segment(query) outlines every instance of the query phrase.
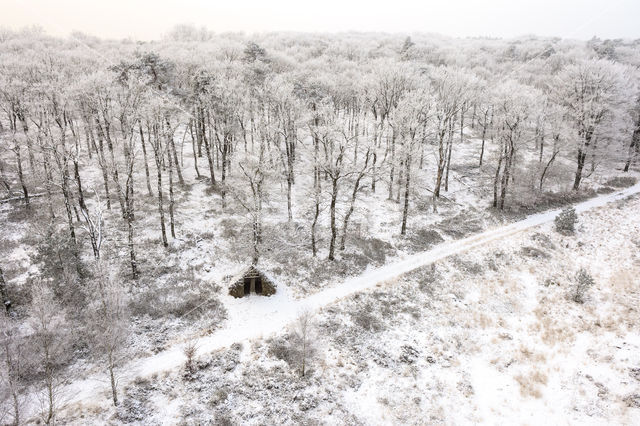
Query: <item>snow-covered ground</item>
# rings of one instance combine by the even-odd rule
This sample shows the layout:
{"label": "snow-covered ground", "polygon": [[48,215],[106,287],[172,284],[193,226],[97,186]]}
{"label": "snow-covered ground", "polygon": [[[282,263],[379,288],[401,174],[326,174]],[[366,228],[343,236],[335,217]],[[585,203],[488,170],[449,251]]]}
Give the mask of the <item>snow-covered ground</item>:
{"label": "snow-covered ground", "polygon": [[[568,317],[554,313],[550,324],[546,310],[556,310],[554,297],[562,297],[557,289],[541,288],[540,274],[574,269],[571,264],[562,270],[562,261],[580,261],[563,252],[562,257],[554,255],[548,260],[537,260],[535,265],[520,264],[503,266],[496,272],[470,280],[466,277],[458,277],[460,295],[437,301],[447,304],[447,311],[477,305],[468,316],[455,315],[450,321],[461,321],[468,325],[453,327],[478,346],[466,353],[464,362],[458,359],[451,370],[443,370],[431,379],[421,372],[421,378],[396,378],[395,373],[377,365],[360,378],[361,385],[344,393],[344,398],[360,421],[367,423],[393,423],[406,420],[412,423],[421,423],[408,413],[398,416],[402,409],[389,402],[380,406],[381,394],[391,397],[393,386],[412,386],[418,394],[428,395],[434,388],[461,387],[474,404],[473,410],[455,410],[455,398],[439,402],[449,404],[434,421],[453,423],[464,421],[505,423],[505,419],[534,424],[546,419],[554,419],[553,423],[589,420],[583,408],[577,407],[575,412],[565,411],[585,398],[570,393],[580,391],[577,386],[586,380],[584,375],[557,378],[554,372],[577,368],[575,361],[596,358],[588,353],[595,345],[599,348],[622,347],[612,359],[620,358],[640,368],[640,339],[636,324],[630,324],[626,334],[616,331],[593,334],[591,330],[577,331],[569,319],[580,316],[574,312]],[[196,338],[199,355],[227,349],[234,343],[246,343],[272,337],[287,329],[304,310],[318,312],[319,322],[328,321],[336,312],[342,315],[354,306],[353,295],[367,290],[365,299],[378,292],[410,292],[405,274],[469,251],[478,256],[519,245],[530,236],[523,232],[535,227],[551,235],[550,224],[559,211],[555,210],[530,216],[523,220],[459,240],[444,243],[430,250],[412,255],[382,267],[368,270],[362,275],[334,285],[305,298],[297,299],[285,285],[280,285],[277,294],[268,298],[252,296],[241,299],[225,297],[223,301],[228,313],[226,326],[207,336]],[[571,250],[585,251],[582,245],[594,245],[605,231],[602,226],[613,228],[607,235],[608,245],[603,241],[583,259],[587,266],[600,262],[592,271],[600,284],[597,295],[611,294],[602,278],[615,273],[614,257],[622,255],[637,262],[637,252],[617,253],[620,243],[640,238],[637,218],[638,198],[626,203],[623,208],[616,207],[618,201],[640,192],[640,183],[632,187],[578,204],[575,209],[580,213],[606,206],[581,217],[585,219],[577,244],[571,239],[553,243],[572,245]],[[183,342],[155,355],[128,363],[121,368],[120,385],[125,386],[181,368],[184,362]],[[74,413],[108,402],[108,386],[101,371],[97,371],[88,377],[74,382],[67,389],[67,412],[73,419]],[[546,341],[545,334],[562,334],[554,322],[565,325],[573,338],[557,347]],[[440,340],[451,331],[443,323],[443,328],[418,326],[423,337]],[[618,409],[616,421],[638,420],[638,409]],[[504,350],[505,345],[518,354],[517,366],[504,375],[505,363],[512,364]],[[601,423],[610,408],[592,407],[593,423]],[[409,337],[387,336],[383,339],[371,336],[385,346],[393,346]],[[410,335],[418,354],[436,352]],[[603,374],[613,367],[599,365],[589,376],[598,383],[597,371]],[[618,233],[613,223],[619,210],[626,219]],[[384,333],[408,332],[415,326],[402,322],[400,329]],[[574,311],[580,308],[563,299],[559,303]],[[450,282],[435,292],[451,291],[454,283]],[[609,299],[605,309],[617,309]],[[422,400],[415,414],[420,412],[427,400]],[[637,302],[638,284],[635,280],[634,296]],[[326,308],[337,303],[337,312]],[[631,391],[631,387],[619,385],[620,389]],[[368,305],[362,300],[357,301],[359,307]],[[492,330],[482,329],[486,322]],[[464,381],[458,383],[464,369]],[[504,305],[506,297],[512,304]],[[596,309],[588,303],[584,307]],[[479,306],[491,307],[486,311]],[[548,339],[560,339],[554,335]]]}

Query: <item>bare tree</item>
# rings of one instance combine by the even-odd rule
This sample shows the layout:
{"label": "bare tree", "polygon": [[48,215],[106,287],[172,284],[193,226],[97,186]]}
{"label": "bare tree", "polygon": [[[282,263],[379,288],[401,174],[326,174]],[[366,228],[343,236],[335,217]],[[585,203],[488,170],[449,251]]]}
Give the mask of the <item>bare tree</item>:
{"label": "bare tree", "polygon": [[294,324],[293,335],[293,348],[299,371],[301,377],[305,377],[308,374],[311,362],[316,354],[315,340],[316,340],[313,322],[313,316],[311,312],[306,310],[301,313]]}
{"label": "bare tree", "polygon": [[463,94],[455,74],[449,70],[444,69],[435,71],[432,78],[433,95],[435,99],[434,110],[434,116],[435,134],[437,146],[437,156],[436,179],[433,193],[434,199],[440,197],[440,193],[444,176],[446,170],[447,160],[453,135],[453,123],[460,108],[460,99]]}
{"label": "bare tree", "polygon": [[[113,273],[109,273],[102,260],[96,260],[96,279],[88,287],[88,300],[91,300],[88,311],[88,324],[95,351],[104,362],[111,386],[113,405],[118,406],[117,382],[115,370],[119,363],[128,335],[128,325],[129,321],[127,303],[127,290]],[[112,266],[108,269],[113,270]]]}
{"label": "bare tree", "polygon": [[628,172],[632,163],[635,158],[640,157],[640,98],[638,98],[634,107],[633,112],[635,116],[631,141],[628,148],[628,152],[623,171]]}
{"label": "bare tree", "polygon": [[361,191],[361,179],[365,176],[369,169],[370,157],[370,149],[367,150],[364,156],[364,162],[361,169],[356,173],[348,209],[343,219],[343,223],[339,246],[340,250],[344,250],[349,220],[354,211],[358,193]]}
{"label": "bare tree", "polygon": [[[410,196],[412,173],[412,165],[418,144],[422,144],[426,136],[423,131],[426,127],[430,106],[428,93],[424,90],[415,90],[408,93],[397,112],[397,119],[401,142],[401,148],[400,153],[403,157],[404,173],[404,199],[401,226],[401,235],[406,235]],[[400,196],[400,188],[397,195]]]}
{"label": "bare tree", "polygon": [[30,322],[33,332],[30,337],[33,347],[34,362],[42,377],[44,388],[42,395],[43,413],[43,420],[47,425],[55,422],[56,414],[61,402],[61,392],[64,381],[60,370],[68,358],[69,328],[66,319],[65,312],[55,300],[51,289],[44,281],[35,281],[32,287],[32,301],[30,311]]}
{"label": "bare tree", "polygon": [[578,137],[576,151],[576,169],[573,186],[574,191],[579,189],[587,156],[594,148],[595,141],[594,137],[601,128],[610,124],[616,118],[622,105],[628,100],[623,88],[622,73],[620,66],[606,60],[585,60],[569,66],[558,76],[556,97],[559,104],[566,106],[568,112],[567,117],[573,125]]}
{"label": "bare tree", "polygon": [[94,256],[96,260],[100,259],[101,249],[104,237],[104,227],[103,208],[97,191],[94,191],[96,199],[96,204],[92,213],[90,211],[86,204],[82,203],[80,210],[85,223],[83,227],[89,236]]}
{"label": "bare tree", "polygon": [[[0,313],[0,339],[2,339],[0,347],[0,383],[4,385],[9,395],[12,414],[12,424],[17,425],[21,424],[21,419],[22,399],[20,395],[24,390],[25,387],[22,379],[25,367],[23,359],[26,355],[21,337],[18,333],[17,322],[11,319],[8,314]],[[0,401],[0,408],[2,408],[2,401]],[[2,416],[0,416],[0,421],[3,421]]]}
{"label": "bare tree", "polygon": [[509,185],[515,178],[517,155],[526,141],[527,132],[530,127],[530,118],[534,104],[533,89],[529,89],[513,81],[506,81],[497,89],[495,109],[496,133],[499,143],[498,162],[494,178],[493,190],[493,206],[504,210]]}
{"label": "bare tree", "polygon": [[262,207],[265,196],[264,189],[264,183],[266,175],[266,166],[265,162],[266,150],[265,144],[260,144],[258,155],[253,155],[247,156],[245,160],[238,163],[238,166],[241,170],[249,186],[249,197],[235,190],[234,194],[236,199],[249,214],[251,218],[252,238],[253,253],[252,258],[252,262],[254,265],[258,263],[260,252],[260,247],[262,240]]}
{"label": "bare tree", "polygon": [[168,247],[168,242],[166,232],[165,217],[162,173],[164,162],[166,146],[163,143],[160,134],[160,127],[163,125],[161,117],[160,120],[156,120],[149,125],[150,133],[149,140],[154,152],[155,163],[156,167],[158,212],[159,212],[161,234],[163,247]]}

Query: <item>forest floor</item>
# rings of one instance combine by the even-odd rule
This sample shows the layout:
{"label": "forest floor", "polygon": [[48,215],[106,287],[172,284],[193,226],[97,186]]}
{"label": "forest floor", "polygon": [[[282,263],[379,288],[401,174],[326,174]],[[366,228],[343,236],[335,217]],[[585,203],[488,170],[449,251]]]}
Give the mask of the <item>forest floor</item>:
{"label": "forest floor", "polygon": [[[121,368],[120,383],[127,390],[124,404],[116,414],[108,406],[108,385],[98,374],[67,387],[67,421],[83,423],[87,417],[165,423],[167,418],[219,422],[224,417],[236,422],[256,424],[320,419],[334,423],[362,423],[483,422],[534,423],[540,421],[594,423],[608,421],[631,423],[640,419],[640,349],[639,318],[640,224],[636,218],[640,203],[638,196],[622,200],[640,191],[640,183],[632,187],[577,204],[581,222],[575,238],[554,233],[551,223],[557,210],[531,215],[523,220],[462,239],[437,245],[434,249],[409,256],[303,298],[297,298],[284,286],[274,297],[221,298],[229,316],[224,327],[196,341],[201,360],[196,378],[183,378],[183,343],[152,356],[131,362]],[[320,347],[309,376],[300,380],[287,364],[286,341],[298,315],[307,310],[315,312],[315,346]],[[582,306],[569,299],[574,276],[579,265],[587,267],[597,282]]]}

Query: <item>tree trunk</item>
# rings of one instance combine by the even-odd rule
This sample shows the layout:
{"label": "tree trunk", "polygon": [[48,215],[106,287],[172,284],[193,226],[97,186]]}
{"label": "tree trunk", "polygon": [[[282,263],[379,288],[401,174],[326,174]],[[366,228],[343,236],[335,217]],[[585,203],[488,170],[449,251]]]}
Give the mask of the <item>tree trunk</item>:
{"label": "tree trunk", "polygon": [[0,163],[0,184],[5,187],[8,197],[11,198],[13,194],[10,186],[4,174],[4,170],[2,166],[2,163]]}
{"label": "tree trunk", "polygon": [[513,147],[510,147],[508,151],[507,157],[505,160],[505,165],[503,173],[503,180],[501,186],[500,205],[500,209],[504,210],[505,201],[509,182],[511,171],[512,160],[514,155],[513,151]]}
{"label": "tree trunk", "polygon": [[380,131],[378,131],[378,125],[376,122],[374,126],[373,144],[372,165],[371,174],[372,178],[371,183],[371,189],[374,194],[376,190],[376,181],[377,177],[376,173],[377,155],[377,151],[378,137],[383,137],[379,135],[381,135],[383,131],[383,121],[381,121],[380,126]]}
{"label": "tree trunk", "polygon": [[640,154],[640,115],[638,119],[632,136],[632,140],[629,146],[628,155],[624,168],[623,172],[628,172],[632,163],[634,156]]}
{"label": "tree trunk", "polygon": [[596,136],[593,140],[591,152],[591,172],[592,174],[595,170],[596,166],[597,144],[598,140]]}
{"label": "tree trunk", "polygon": [[345,249],[345,244],[348,225],[350,217],[354,211],[357,195],[360,189],[360,183],[366,172],[367,167],[369,159],[369,152],[367,152],[365,159],[365,163],[363,169],[359,173],[356,179],[352,193],[349,209],[345,215],[343,222],[342,232],[339,245],[339,248],[341,251]]}
{"label": "tree trunk", "polygon": [[[109,151],[111,160],[112,169],[112,177],[116,187],[118,199],[121,209],[122,216],[124,217],[125,213],[124,201],[122,195],[121,185],[119,180],[119,176],[117,164],[115,157],[113,144],[111,138],[111,133],[108,124],[105,124],[103,131],[105,138],[107,142],[107,147]],[[97,127],[101,128],[100,123]]]}
{"label": "tree trunk", "polygon": [[11,307],[11,303],[8,292],[7,287],[2,268],[0,266],[0,302],[1,300],[4,307],[4,308],[7,313],[10,311]]}
{"label": "tree trunk", "polygon": [[332,176],[332,189],[330,207],[330,219],[331,235],[329,249],[329,253],[328,260],[335,260],[334,256],[336,237],[337,232],[336,225],[336,211],[335,211],[338,192],[338,179]]}
{"label": "tree trunk", "polygon": [[290,129],[289,133],[289,137],[285,139],[286,150],[287,182],[287,203],[288,221],[291,222],[293,217],[292,210],[292,187],[295,181],[294,169],[295,155],[295,143],[286,139],[293,139],[295,142],[295,135],[293,135],[293,129]]}
{"label": "tree trunk", "polygon": [[79,166],[77,158],[73,158],[74,166],[74,175],[78,189],[78,191],[79,205],[82,210],[86,211],[88,210],[85,202],[81,179],[79,171]]}
{"label": "tree trunk", "polygon": [[16,155],[17,168],[19,180],[23,191],[25,203],[28,208],[29,204],[29,195],[27,187],[24,178],[20,150],[20,148],[16,140],[14,140],[14,151]]}
{"label": "tree trunk", "polygon": [[53,195],[51,189],[51,183],[53,179],[50,168],[49,161],[49,157],[47,153],[43,153],[43,166],[45,173],[45,190],[47,194],[47,198],[49,210],[50,218],[54,220],[55,216],[53,205]]}
{"label": "tree trunk", "polygon": [[75,232],[73,221],[73,218],[71,196],[68,186],[68,173],[66,165],[63,165],[61,172],[61,185],[65,207],[67,215],[68,226],[70,234],[71,240],[74,246],[77,242]]}
{"label": "tree trunk", "polygon": [[401,235],[405,235],[406,233],[407,218],[408,214],[409,202],[410,180],[411,154],[408,154],[406,161],[406,171],[404,201],[403,213],[401,229]]}
{"label": "tree trunk", "polygon": [[288,173],[287,180],[287,204],[288,222],[290,223],[292,220],[292,181],[290,173]]}
{"label": "tree trunk", "polygon": [[393,188],[395,169],[395,144],[396,134],[395,127],[392,127],[391,150],[391,163],[389,183],[389,190],[388,199],[391,200],[393,199]]}
{"label": "tree trunk", "polygon": [[320,212],[320,207],[319,192],[316,187],[315,196],[314,215],[311,227],[311,234],[312,254],[315,258],[317,254],[316,233],[316,227],[318,220]]}
{"label": "tree trunk", "polygon": [[541,175],[539,185],[539,190],[542,191],[544,179],[548,170],[555,159],[559,151],[555,150],[549,160],[546,164]]}
{"label": "tree trunk", "polygon": [[483,163],[483,159],[485,147],[486,129],[486,119],[484,123],[483,121],[482,139],[480,155],[479,160],[479,167],[481,167]]}
{"label": "tree trunk", "polygon": [[437,174],[436,181],[434,189],[434,197],[439,199],[440,195],[440,190],[444,171],[444,167],[446,159],[446,150],[444,138],[446,134],[446,130],[440,128],[438,138],[438,157]]}
{"label": "tree trunk", "polygon": [[194,161],[194,167],[196,172],[197,178],[200,178],[200,176],[197,159],[198,157],[196,150],[196,141],[194,137],[193,126],[193,120],[190,120],[189,125],[190,132],[192,144],[192,148]]}
{"label": "tree trunk", "polygon": [[444,184],[444,188],[445,192],[448,192],[449,172],[450,168],[452,151],[453,141],[453,122],[451,125],[449,137],[447,145],[447,152],[446,167]]}
{"label": "tree trunk", "polygon": [[135,281],[138,277],[138,271],[137,264],[134,241],[134,223],[133,200],[131,199],[133,196],[133,177],[131,172],[130,180],[132,181],[127,186],[131,188],[128,190],[127,201],[127,217],[126,215],[128,231],[127,235],[130,258],[130,263],[132,271],[132,277]]}
{"label": "tree trunk", "polygon": [[374,149],[372,163],[372,174],[371,189],[373,193],[375,193],[376,187],[376,171],[377,153],[375,150],[375,146]]}
{"label": "tree trunk", "polygon": [[[196,130],[197,152],[197,157],[202,157],[202,155],[203,131],[201,132],[201,118],[201,107],[197,107],[196,110],[196,115],[195,120]],[[195,152],[194,150],[194,154],[195,156]]]}
{"label": "tree trunk", "polygon": [[146,184],[149,196],[153,196],[152,192],[150,180],[150,173],[148,163],[147,153],[146,148],[146,144],[144,138],[143,130],[141,125],[139,125],[139,132],[143,154],[143,158],[145,171],[146,180]]}
{"label": "tree trunk", "polygon": [[166,233],[165,221],[163,203],[162,179],[161,167],[158,167],[157,175],[158,197],[158,205],[160,217],[161,233],[163,246],[167,248],[168,244]]}
{"label": "tree trunk", "polygon": [[54,408],[55,404],[54,391],[53,375],[52,368],[50,360],[46,360],[45,373],[45,379],[47,392],[48,408],[47,419],[46,417],[45,423],[52,426],[54,418]]}
{"label": "tree trunk", "polygon": [[[168,247],[166,232],[164,211],[163,202],[162,179],[162,158],[161,147],[159,146],[156,150],[157,179],[158,202],[158,206],[160,218],[160,222],[162,241],[164,247]],[[159,145],[161,142],[155,141]]]}
{"label": "tree trunk", "polygon": [[[211,150],[210,141],[208,141],[205,135],[204,130],[202,130],[203,145],[204,144],[207,157],[210,174],[210,181],[211,185],[216,186],[215,173],[214,164]],[[204,126],[203,122],[200,126]]]}
{"label": "tree trunk", "polygon": [[85,122],[85,126],[84,127],[86,146],[89,160],[92,160],[93,152],[93,147],[95,144],[92,128],[91,130],[87,124],[86,119],[84,113],[83,114],[83,118]]}
{"label": "tree trunk", "polygon": [[112,393],[112,398],[114,406],[118,406],[118,401],[117,390],[114,372],[114,368],[113,355],[111,351],[109,351],[108,358],[108,370],[109,374]]}
{"label": "tree trunk", "polygon": [[[13,414],[14,418],[13,419],[13,425],[18,426],[21,424],[20,413],[20,407],[18,395],[18,390],[17,392],[15,384],[13,378],[9,378],[9,387],[10,389],[14,413]],[[7,352],[10,349],[6,348]]]}
{"label": "tree trunk", "polygon": [[634,147],[637,142],[637,141],[633,140],[629,147],[627,159],[625,163],[625,165],[623,169],[623,172],[628,172],[630,168],[635,153],[633,152],[638,150],[634,150]]}
{"label": "tree trunk", "polygon": [[503,164],[504,153],[504,149],[502,147],[499,156],[498,161],[498,165],[495,173],[493,187],[493,207],[496,208],[498,207],[498,188],[499,178],[501,173],[501,169]]}
{"label": "tree trunk", "polygon": [[175,157],[173,160],[170,150],[167,150],[168,163],[169,179],[169,204],[170,226],[170,230],[172,238],[176,238],[175,232],[174,215],[174,202],[173,179],[173,168]]}
{"label": "tree trunk", "polygon": [[105,192],[106,204],[108,210],[112,209],[111,208],[111,204],[109,187],[108,180],[108,168],[104,152],[104,145],[102,133],[99,127],[97,132],[98,142],[98,146],[96,147],[94,146],[98,158],[98,162],[101,168],[102,172]]}
{"label": "tree trunk", "polygon": [[573,188],[574,192],[578,190],[581,182],[582,177],[582,173],[584,166],[585,162],[586,154],[582,149],[579,149],[577,156],[577,167],[574,180]]}
{"label": "tree trunk", "polygon": [[397,186],[396,203],[400,203],[401,194],[402,190],[404,176],[403,175],[403,171],[404,171],[403,167],[404,165],[402,161],[401,161],[399,165],[398,173]]}
{"label": "tree trunk", "polygon": [[[181,186],[184,186],[184,180],[179,162],[176,148],[174,139],[171,136],[170,143],[171,151],[173,155],[173,162],[175,166],[176,172],[178,177],[178,181]],[[185,132],[186,134],[186,129]]]}
{"label": "tree trunk", "polygon": [[225,187],[227,173],[228,159],[229,150],[230,144],[227,134],[224,134],[222,141],[218,141],[219,143],[219,149],[221,156],[222,165],[221,172],[221,186],[220,184],[221,191],[222,207],[225,208],[226,206],[226,185]]}
{"label": "tree trunk", "polygon": [[252,264],[257,265],[259,258],[259,244],[261,239],[260,234],[260,226],[258,217],[259,213],[254,212],[253,217],[253,222],[252,226],[253,234],[253,255]]}

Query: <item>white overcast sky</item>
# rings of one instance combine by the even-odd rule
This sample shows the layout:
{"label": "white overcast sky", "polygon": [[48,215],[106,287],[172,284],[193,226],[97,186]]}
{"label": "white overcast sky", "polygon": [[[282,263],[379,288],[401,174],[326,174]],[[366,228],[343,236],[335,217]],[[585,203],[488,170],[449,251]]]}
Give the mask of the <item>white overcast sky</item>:
{"label": "white overcast sky", "polygon": [[477,36],[510,37],[527,34],[587,39],[595,35],[602,38],[640,38],[640,0],[385,0],[223,0],[183,0],[177,1],[149,0],[0,0],[0,27],[17,28],[38,24],[49,34],[66,35],[75,30],[102,37],[119,38],[129,37],[142,40],[158,38],[176,24],[188,23],[205,27],[216,32],[243,31],[247,33],[269,31],[376,31],[405,33],[428,32],[457,36]]}

